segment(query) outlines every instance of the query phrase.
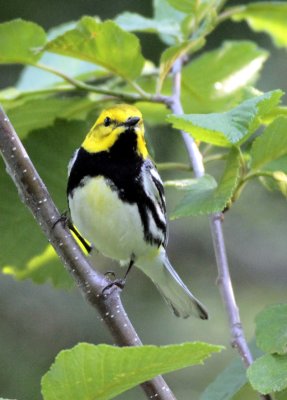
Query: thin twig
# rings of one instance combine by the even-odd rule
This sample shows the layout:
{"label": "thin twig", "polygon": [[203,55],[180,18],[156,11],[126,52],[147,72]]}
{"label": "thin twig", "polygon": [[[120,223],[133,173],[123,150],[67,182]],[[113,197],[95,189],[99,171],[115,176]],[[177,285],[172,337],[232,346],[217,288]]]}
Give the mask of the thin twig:
{"label": "thin twig", "polygon": [[[69,273],[71,273],[80,288],[91,305],[97,309],[117,344],[121,346],[128,346],[141,345],[141,342],[124,309],[120,297],[120,290],[115,286],[103,295],[103,290],[110,282],[107,278],[95,270],[90,264],[66,227],[61,223],[55,223],[60,220],[60,215],[48,192],[46,187],[38,174],[7,116],[0,106],[0,150],[5,163],[7,171],[13,180],[23,203],[29,208],[45,235],[56,251]],[[148,399],[176,400],[163,378],[159,376],[141,385]]]}
{"label": "thin twig", "polygon": [[[210,216],[210,225],[212,236],[218,271],[218,284],[223,302],[227,313],[231,335],[231,344],[239,353],[245,366],[249,367],[253,361],[252,355],[249,348],[245,337],[240,318],[239,310],[236,303],[230,274],[222,226],[223,217],[223,213],[215,213]],[[181,134],[185,144],[191,165],[193,169],[195,177],[199,178],[204,175],[205,171],[201,154],[193,138],[185,132],[181,130]],[[172,101],[169,106],[174,114],[183,114],[183,111],[180,98],[181,86],[181,73],[182,63],[180,58],[175,63],[173,69],[173,90]],[[261,399],[271,400],[271,395],[260,395]]]}

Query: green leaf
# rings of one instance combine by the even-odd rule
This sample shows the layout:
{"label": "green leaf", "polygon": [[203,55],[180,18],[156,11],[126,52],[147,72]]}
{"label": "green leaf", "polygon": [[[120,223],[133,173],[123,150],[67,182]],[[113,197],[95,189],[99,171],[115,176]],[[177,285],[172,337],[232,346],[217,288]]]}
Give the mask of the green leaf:
{"label": "green leaf", "polygon": [[[30,131],[52,125],[57,118],[69,120],[78,119],[83,119],[87,116],[88,112],[92,110],[96,107],[96,103],[88,97],[48,97],[44,96],[39,98],[35,95],[35,99],[28,100],[23,103],[17,104],[17,99],[15,103],[17,105],[13,107],[13,102],[9,102],[5,108],[10,119],[20,138],[23,139]],[[10,110],[8,106],[12,107]]]}
{"label": "green leaf", "polygon": [[286,155],[287,155],[287,117],[279,117],[273,121],[265,130],[253,143],[250,154],[251,156],[251,169],[256,170],[260,169],[265,165]]}
{"label": "green leaf", "polygon": [[256,322],[256,344],[265,352],[270,353],[287,354],[287,304],[280,304],[271,306],[265,309],[257,315],[255,322]]}
{"label": "green leaf", "polygon": [[[4,268],[4,272],[13,275],[19,279],[31,279],[38,284],[51,281],[58,287],[71,287],[74,283],[64,267],[48,246],[47,240],[42,233],[27,208],[21,203],[15,187],[5,170],[2,162],[0,162],[0,192],[5,192],[5,196],[0,196],[0,227],[1,231],[0,252],[0,268]],[[67,209],[66,195],[67,173],[67,165],[74,151],[80,144],[89,128],[85,122],[71,122],[57,121],[53,127],[33,132],[24,140],[24,145],[35,166],[47,187],[51,195],[61,212]]]}
{"label": "green leaf", "polygon": [[276,393],[275,395],[275,399],[278,400],[286,400],[287,396],[287,390],[284,390],[284,391]]}
{"label": "green leaf", "polygon": [[237,105],[248,97],[254,97],[247,92],[246,87],[255,83],[259,72],[267,58],[268,53],[251,42],[245,41],[227,41],[220,48],[211,51],[205,52],[183,68],[182,75],[182,98],[184,110],[189,113],[200,113],[221,112],[231,108]]}
{"label": "green leaf", "polygon": [[187,191],[187,194],[176,207],[170,218],[175,219],[183,217],[209,214],[223,210],[231,199],[237,184],[239,173],[240,164],[239,159],[239,152],[237,148],[232,148],[228,157],[223,175],[218,185],[212,176],[206,175],[198,179],[182,181],[175,181],[175,186]]}
{"label": "green leaf", "polygon": [[[216,378],[203,392],[200,397],[200,400],[230,400],[234,399],[236,394],[239,395],[238,392],[244,388],[248,382],[246,374],[246,370],[243,364],[241,359],[237,356]],[[257,348],[255,344],[255,340],[248,345],[254,357],[258,357],[262,355],[262,352]],[[239,400],[242,397],[238,397]]]}
{"label": "green leaf", "polygon": [[178,23],[174,20],[170,19],[162,20],[158,20],[144,17],[136,13],[124,12],[116,17],[114,21],[123,29],[127,31],[131,31],[162,34],[168,35],[175,36],[175,39],[181,36],[180,31],[180,27]]}
{"label": "green leaf", "polygon": [[280,47],[287,47],[287,4],[284,2],[279,2],[273,1],[271,2],[265,2],[251,3],[241,8],[243,9],[236,14],[231,18],[236,21],[246,20],[249,25],[253,30],[258,31],[263,31],[270,35],[276,45]]}
{"label": "green leaf", "polygon": [[262,95],[245,101],[235,108],[229,111],[222,113],[174,115],[168,115],[167,120],[172,123],[175,128],[184,130],[192,135],[192,137],[201,141],[224,147],[228,147],[235,144],[241,144],[260,126],[260,118],[278,104],[283,92],[277,89],[276,91],[268,92]]}
{"label": "green leaf", "polygon": [[46,45],[46,50],[51,52],[81,59],[101,66],[117,75],[129,80],[137,78],[140,74],[144,64],[144,59],[141,53],[140,44],[138,38],[131,33],[124,31],[112,21],[100,22],[91,17],[83,17],[78,23],[76,27],[57,37]]}
{"label": "green leaf", "polygon": [[272,392],[276,392],[287,388],[287,356],[277,355],[272,355],[268,354],[263,356],[258,359],[249,367],[247,371],[247,375],[253,388],[260,393],[265,394]]}
{"label": "green leaf", "polygon": [[[79,79],[94,80],[100,77],[107,76],[109,72],[100,67],[88,62],[73,58],[50,53],[43,53],[39,61],[39,62],[47,66],[50,66],[68,76]],[[26,66],[22,72],[17,83],[17,88],[21,90],[32,90],[46,88],[52,85],[64,82],[64,79],[51,73],[32,66]],[[48,40],[51,40],[63,33],[74,28],[76,24],[73,22],[69,22],[53,28],[47,32],[47,36]]]}
{"label": "green leaf", "polygon": [[42,379],[42,393],[45,400],[67,399],[72,400],[107,400],[135,386],[160,374],[169,372],[192,365],[202,364],[204,360],[214,352],[222,351],[222,347],[198,342],[164,346],[117,347],[105,345],[94,345],[86,343],[79,344],[72,349],[60,352],[50,370]]}
{"label": "green leaf", "polygon": [[193,41],[187,41],[175,46],[170,47],[164,51],[161,55],[160,62],[160,68],[157,89],[158,94],[161,90],[163,82],[170,70],[176,60],[180,57],[184,56],[185,54],[189,54],[194,52],[201,48],[204,45],[205,41],[202,37]]}
{"label": "green leaf", "polygon": [[41,56],[41,48],[45,45],[46,39],[46,34],[42,27],[32,22],[24,21],[20,19],[10,21],[0,24],[0,63],[16,63],[31,64],[36,63]]}
{"label": "green leaf", "polygon": [[174,32],[172,35],[168,34],[161,34],[160,37],[164,43],[169,45],[173,45],[177,44],[183,40],[184,40],[184,35],[181,29],[181,24],[187,15],[173,8],[168,2],[168,0],[153,0],[154,15],[154,19],[160,23],[166,23],[171,20],[174,27]]}
{"label": "green leaf", "polygon": [[168,3],[174,8],[182,12],[191,14],[195,12],[197,8],[197,6],[199,2],[196,0],[168,0]]}

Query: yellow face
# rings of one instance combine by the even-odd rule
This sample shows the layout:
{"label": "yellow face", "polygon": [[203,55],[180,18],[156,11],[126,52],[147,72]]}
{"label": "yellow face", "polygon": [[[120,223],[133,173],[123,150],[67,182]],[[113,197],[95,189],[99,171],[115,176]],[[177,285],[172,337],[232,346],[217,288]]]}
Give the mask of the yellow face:
{"label": "yellow face", "polygon": [[137,151],[143,158],[147,158],[147,150],[144,138],[144,126],[141,112],[134,106],[126,104],[119,104],[105,109],[100,115],[83,142],[82,147],[89,152],[93,153],[103,151],[108,151],[117,140],[120,135],[124,132],[132,125],[133,128],[137,136]]}

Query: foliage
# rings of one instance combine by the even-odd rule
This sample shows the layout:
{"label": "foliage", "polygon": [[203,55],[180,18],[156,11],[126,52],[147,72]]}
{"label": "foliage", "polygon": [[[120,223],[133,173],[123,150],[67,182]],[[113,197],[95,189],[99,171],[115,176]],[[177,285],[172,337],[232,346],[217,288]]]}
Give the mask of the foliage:
{"label": "foliage", "polygon": [[213,353],[221,350],[221,346],[215,346],[204,343],[195,342],[176,345],[172,345],[159,347],[155,346],[125,347],[121,348],[105,345],[96,346],[86,343],[79,344],[72,349],[63,351],[58,355],[55,362],[42,380],[42,393],[45,400],[53,400],[61,398],[68,398],[72,400],[96,399],[101,400],[110,399],[136,385],[152,378],[156,375],[193,365],[200,364]]}
{"label": "foliage", "polygon": [[[203,215],[230,209],[250,180],[257,179],[269,190],[278,190],[283,196],[287,197],[287,123],[286,108],[279,106],[282,90],[260,93],[255,86],[260,70],[267,58],[267,52],[250,41],[227,41],[216,49],[193,57],[204,46],[215,27],[227,20],[246,21],[253,30],[267,32],[277,46],[287,47],[287,5],[279,2],[260,2],[222,9],[226,2],[221,0],[154,0],[154,15],[151,19],[128,11],[107,22],[86,15],[77,22],[58,27],[47,33],[37,24],[19,19],[0,24],[0,64],[19,63],[26,66],[17,86],[0,91],[0,102],[4,107],[38,170],[60,208],[64,210],[63,189],[66,179],[66,166],[72,152],[78,146],[100,107],[120,100],[135,103],[143,111],[146,124],[160,124],[167,122],[189,133],[204,151],[204,163],[216,160],[221,166],[222,173],[219,179],[207,174],[197,179],[175,180],[166,184],[185,193],[173,213],[173,218]],[[199,363],[219,347],[198,343],[159,348],[150,346],[131,349],[121,349],[83,344],[61,354],[43,379],[42,387],[44,399],[73,398],[70,390],[81,384],[81,398],[98,398],[107,399],[158,374]],[[11,274],[18,279],[31,279],[37,283],[52,281],[57,287],[71,287],[72,281],[58,261],[54,252],[34,226],[34,222],[23,206],[19,205],[17,194],[2,167],[0,173],[0,185],[6,189],[0,201],[0,226],[1,230],[0,263],[3,273]],[[255,389],[263,393],[286,390],[286,305],[266,309],[257,319],[256,337],[258,346],[267,353],[258,359],[248,370],[248,378]],[[164,96],[172,96],[171,69],[179,58],[188,61],[183,65],[181,99],[186,115],[170,115]],[[134,32],[143,32],[158,36],[166,46],[156,66],[144,59],[139,39]],[[122,378],[111,390],[103,386],[101,395],[97,394],[99,381],[94,379],[96,362],[101,369],[103,380],[111,382],[111,374],[115,372]],[[231,398],[242,385],[237,382],[223,399]],[[131,377],[125,372],[128,365],[135,374]],[[141,351],[141,369],[137,369],[139,357]],[[58,384],[64,380],[69,383],[67,387]],[[121,372],[119,365],[125,366],[125,371]],[[14,225],[23,227],[15,231]]]}

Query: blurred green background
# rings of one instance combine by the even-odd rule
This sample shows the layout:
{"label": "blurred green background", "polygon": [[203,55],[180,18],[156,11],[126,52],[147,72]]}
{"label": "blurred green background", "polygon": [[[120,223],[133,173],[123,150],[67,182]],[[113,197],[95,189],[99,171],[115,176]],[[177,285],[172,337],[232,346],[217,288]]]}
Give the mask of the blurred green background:
{"label": "blurred green background", "polygon": [[[165,305],[151,282],[139,271],[135,269],[131,273],[122,297],[129,315],[145,344],[163,344],[176,343],[192,340],[199,340],[225,345],[227,350],[207,361],[206,365],[187,369],[167,376],[167,380],[179,400],[199,399],[200,393],[237,354],[230,348],[227,319],[216,284],[217,273],[207,217],[198,217],[171,222],[168,252],[171,260],[187,284],[209,309],[210,318],[208,322],[191,319],[183,321],[174,317]],[[0,275],[0,397],[23,400],[40,399],[40,378],[48,369],[59,351],[83,341],[94,343],[112,343],[110,336],[94,310],[87,304],[77,289],[68,291],[56,290],[49,284],[39,286],[28,281],[16,282],[8,276]],[[248,340],[254,336],[254,316],[267,305],[286,301],[286,241],[287,231],[286,216],[287,212],[286,201],[277,193],[266,192],[258,183],[251,183],[238,202],[225,217],[224,228],[226,243],[236,297],[239,305],[243,324]],[[50,1],[46,2],[33,0],[5,2],[1,0],[1,22],[19,17],[39,23],[46,29],[71,20],[76,20],[83,15],[98,15],[102,18],[112,18],[122,11],[129,10],[148,16],[152,14],[152,1],[115,0],[111,3],[97,0]],[[286,51],[275,49],[267,35],[252,33],[244,23],[238,24],[225,23],[208,38],[207,49],[217,48],[226,39],[251,39],[270,51],[271,55],[265,66],[257,88],[264,91],[280,88],[287,91],[286,70],[287,62]],[[149,136],[157,161],[187,161],[185,150],[177,133],[171,130],[168,142],[161,129],[151,130]],[[163,45],[153,36],[141,34],[144,57],[157,62]],[[14,85],[21,70],[18,66],[0,66],[0,88]],[[123,400],[144,399],[141,389],[137,388],[117,398]],[[172,210],[178,198],[172,189],[167,189],[168,210]],[[257,399],[255,393],[242,392],[237,399]],[[110,261],[100,259],[102,270],[111,269]],[[207,172],[217,174],[211,163]],[[176,175],[164,173],[163,178],[170,178]],[[113,266],[118,274],[124,274],[117,267]],[[65,187],[63,187],[63,200],[65,197]],[[240,2],[230,1],[230,5]],[[177,177],[186,177],[183,173]]]}

